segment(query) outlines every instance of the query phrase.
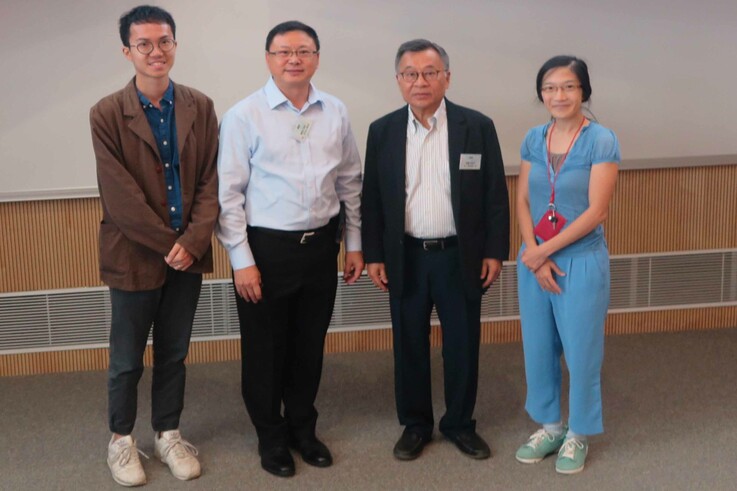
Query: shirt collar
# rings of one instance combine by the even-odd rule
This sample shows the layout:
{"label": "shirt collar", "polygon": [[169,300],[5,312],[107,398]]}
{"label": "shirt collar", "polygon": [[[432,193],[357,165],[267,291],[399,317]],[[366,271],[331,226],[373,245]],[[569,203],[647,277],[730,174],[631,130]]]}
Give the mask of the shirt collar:
{"label": "shirt collar", "polygon": [[[174,93],[173,82],[170,80],[169,84],[165,92],[162,97],[161,101],[167,102],[168,104],[172,105],[174,101]],[[136,87],[137,94],[140,101],[144,108],[148,108],[152,104],[150,100],[141,92]]]}
{"label": "shirt collar", "polygon": [[[447,121],[447,116],[445,100],[443,97],[437,110],[429,120],[431,126],[430,130],[435,127],[439,127]],[[409,114],[408,121],[408,126],[415,134],[422,125],[416,118],[409,105],[407,105]]]}
{"label": "shirt collar", "polygon": [[[264,88],[267,100],[267,103],[270,109],[274,109],[282,104],[286,104],[292,107],[294,107],[284,94],[283,94],[274,81],[272,76],[270,77]],[[319,103],[323,103],[323,95],[311,82],[308,96],[307,105],[304,109],[319,102]]]}

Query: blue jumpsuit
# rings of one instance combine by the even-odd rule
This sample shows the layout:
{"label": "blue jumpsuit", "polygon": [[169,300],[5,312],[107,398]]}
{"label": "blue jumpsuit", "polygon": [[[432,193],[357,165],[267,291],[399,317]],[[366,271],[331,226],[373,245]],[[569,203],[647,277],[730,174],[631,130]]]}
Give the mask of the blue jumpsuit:
{"label": "blue jumpsuit", "polygon": [[[543,291],[533,273],[518,259],[517,265],[519,301],[527,383],[526,411],[539,424],[561,422],[561,354],[565,354],[570,377],[569,410],[569,424],[572,431],[584,435],[603,433],[600,372],[603,360],[604,326],[609,303],[610,289],[609,258],[603,228],[600,224],[587,235],[557,252],[550,257],[566,275],[555,278],[562,291],[559,295]],[[562,167],[556,183],[556,211],[567,219],[566,227],[587,209],[591,165],[607,162],[620,163],[619,143],[613,132],[594,121],[581,130]],[[545,214],[550,196],[550,186],[547,171],[546,137],[550,123],[530,129],[521,147],[521,158],[531,163],[528,185],[531,216],[534,224]]]}

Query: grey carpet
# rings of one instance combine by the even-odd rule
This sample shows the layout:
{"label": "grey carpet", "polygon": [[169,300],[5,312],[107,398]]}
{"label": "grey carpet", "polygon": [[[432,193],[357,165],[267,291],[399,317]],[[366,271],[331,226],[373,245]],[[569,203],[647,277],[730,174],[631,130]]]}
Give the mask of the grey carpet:
{"label": "grey carpet", "polygon": [[[468,460],[438,434],[416,462],[397,462],[390,452],[401,431],[394,413],[391,352],[326,355],[323,382],[318,400],[319,434],[334,452],[335,465],[327,470],[310,467],[297,458],[297,476],[287,479],[275,478],[260,469],[254,432],[248,421],[239,394],[239,364],[234,362],[189,366],[186,407],[182,422],[182,433],[199,448],[204,474],[198,481],[177,482],[153,456],[153,436],[150,427],[150,371],[141,382],[138,423],[134,433],[141,449],[152,457],[143,463],[149,480],[145,489],[304,489],[375,490],[481,489],[520,490],[594,489],[601,490],[690,489],[727,490],[736,488],[737,417],[737,328],[716,331],[607,337],[603,383],[606,434],[592,438],[585,472],[574,476],[556,475],[553,456],[534,466],[515,462],[514,451],[536,427],[523,412],[525,389],[521,344],[481,346],[480,383],[476,414],[479,432],[491,443],[493,457],[485,461]],[[86,490],[123,489],[111,480],[105,461],[107,439],[105,372],[92,372],[23,377],[0,378],[0,490]],[[432,352],[436,419],[442,414],[442,358],[439,350]]]}

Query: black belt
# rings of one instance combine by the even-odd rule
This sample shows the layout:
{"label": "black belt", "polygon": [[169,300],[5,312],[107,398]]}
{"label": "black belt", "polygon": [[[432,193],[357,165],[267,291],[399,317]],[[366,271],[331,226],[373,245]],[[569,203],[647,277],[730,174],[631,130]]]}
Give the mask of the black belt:
{"label": "black belt", "polygon": [[422,249],[426,251],[437,251],[444,250],[448,248],[456,246],[458,242],[457,236],[445,237],[446,238],[424,239],[419,239],[405,234],[405,242],[409,247]]}
{"label": "black belt", "polygon": [[289,231],[274,229],[263,227],[247,226],[248,233],[256,232],[296,242],[303,245],[332,234],[334,237],[335,231],[335,227],[338,220],[337,215],[325,225],[316,229],[303,231]]}

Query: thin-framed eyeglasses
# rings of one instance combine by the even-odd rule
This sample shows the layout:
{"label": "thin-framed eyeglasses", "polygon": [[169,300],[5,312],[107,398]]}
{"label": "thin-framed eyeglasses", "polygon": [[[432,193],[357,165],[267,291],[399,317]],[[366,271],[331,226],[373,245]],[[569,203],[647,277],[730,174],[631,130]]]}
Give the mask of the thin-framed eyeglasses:
{"label": "thin-framed eyeglasses", "polygon": [[446,70],[426,70],[421,72],[413,71],[408,71],[397,73],[405,82],[412,83],[416,82],[421,74],[425,81],[430,82],[434,81],[438,79],[440,73],[446,73]]}
{"label": "thin-framed eyeglasses", "polygon": [[582,87],[581,84],[568,83],[559,86],[553,85],[546,85],[542,86],[540,90],[544,94],[550,94],[557,93],[560,89],[565,93],[571,93]]}
{"label": "thin-framed eyeglasses", "polygon": [[309,59],[320,52],[316,50],[302,49],[297,50],[287,50],[267,51],[267,53],[281,60],[285,60],[290,59],[293,55],[300,59]]}
{"label": "thin-framed eyeglasses", "polygon": [[[144,40],[139,43],[135,45],[131,45],[130,48],[135,47],[141,54],[146,55],[151,53],[154,49],[154,43],[148,40]],[[163,38],[158,41],[158,45],[159,49],[163,52],[168,52],[172,50],[177,44],[175,40],[171,38]]]}

